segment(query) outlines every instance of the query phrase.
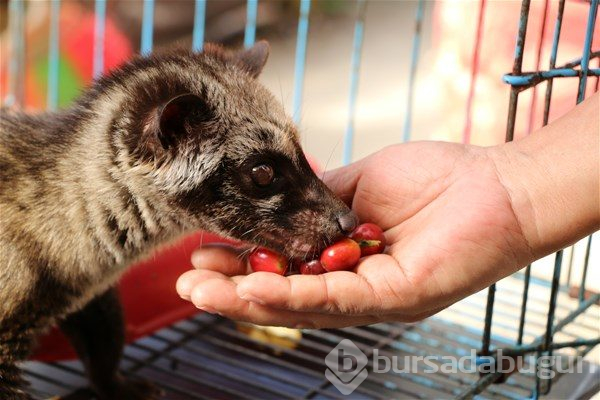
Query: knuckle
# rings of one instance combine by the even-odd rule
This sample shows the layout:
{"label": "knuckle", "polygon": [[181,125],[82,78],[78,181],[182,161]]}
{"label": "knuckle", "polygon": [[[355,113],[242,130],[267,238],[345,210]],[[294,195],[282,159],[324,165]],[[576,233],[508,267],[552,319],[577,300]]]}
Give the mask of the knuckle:
{"label": "knuckle", "polygon": [[328,280],[325,274],[321,275],[317,275],[320,283],[321,289],[321,296],[316,297],[318,299],[315,305],[316,307],[321,308],[329,312],[334,312],[337,308],[330,296],[330,292]]}
{"label": "knuckle", "polygon": [[200,288],[200,285],[195,286],[191,291],[190,299],[191,298],[192,303],[198,307],[203,305],[203,292]]}

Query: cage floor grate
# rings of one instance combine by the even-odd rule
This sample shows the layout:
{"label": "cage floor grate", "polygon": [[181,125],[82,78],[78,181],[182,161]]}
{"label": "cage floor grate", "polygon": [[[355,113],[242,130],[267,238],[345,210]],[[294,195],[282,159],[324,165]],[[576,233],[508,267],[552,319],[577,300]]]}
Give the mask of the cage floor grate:
{"label": "cage floor grate", "polygon": [[[199,314],[137,341],[126,348],[122,366],[123,373],[146,378],[157,383],[165,392],[164,399],[283,399],[287,398],[324,399],[340,399],[345,398],[324,376],[326,355],[344,338],[351,339],[369,358],[369,377],[352,393],[352,398],[365,399],[409,398],[453,398],[480,377],[475,373],[425,373],[421,363],[416,373],[372,373],[372,351],[377,348],[380,355],[396,356],[398,369],[406,367],[404,356],[430,356],[447,357],[468,356],[471,350],[481,347],[481,328],[483,324],[485,292],[480,292],[436,316],[416,324],[389,323],[337,330],[306,330],[296,349],[258,343],[236,328],[233,322],[207,314]],[[53,363],[27,362],[24,366],[32,394],[40,399],[58,395],[67,400],[94,399],[87,389],[81,365],[77,360]],[[517,277],[499,284],[498,308],[494,317],[492,344],[499,347],[513,344],[520,301],[520,291],[515,289]],[[476,398],[482,399],[518,399],[530,396],[534,381],[533,374],[512,374],[505,384],[490,386]],[[525,344],[543,331],[546,306],[545,288],[541,286],[532,295],[527,324]],[[595,306],[566,327],[557,338],[590,337],[597,335],[599,308]],[[562,292],[556,318],[567,313],[573,300]]]}

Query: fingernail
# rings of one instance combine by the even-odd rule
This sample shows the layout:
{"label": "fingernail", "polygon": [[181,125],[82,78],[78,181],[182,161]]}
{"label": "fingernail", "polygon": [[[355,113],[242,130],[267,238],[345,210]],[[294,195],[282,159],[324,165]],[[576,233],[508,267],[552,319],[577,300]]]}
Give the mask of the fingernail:
{"label": "fingernail", "polygon": [[256,297],[250,294],[246,294],[248,293],[240,295],[242,296],[239,297],[244,300],[262,305],[266,304],[265,303],[263,300]]}
{"label": "fingernail", "polygon": [[190,301],[191,300],[190,296],[186,295],[180,295],[181,298],[187,301]]}

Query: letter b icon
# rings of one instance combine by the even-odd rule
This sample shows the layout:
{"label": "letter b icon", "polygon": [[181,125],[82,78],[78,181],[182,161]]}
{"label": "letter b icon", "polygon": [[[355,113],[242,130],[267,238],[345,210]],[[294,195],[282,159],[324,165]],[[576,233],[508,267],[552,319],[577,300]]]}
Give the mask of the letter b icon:
{"label": "letter b icon", "polygon": [[325,372],[326,377],[342,394],[347,395],[353,392],[367,377],[368,373],[365,367],[369,361],[367,357],[350,339],[344,339],[326,356],[325,361],[327,368]]}

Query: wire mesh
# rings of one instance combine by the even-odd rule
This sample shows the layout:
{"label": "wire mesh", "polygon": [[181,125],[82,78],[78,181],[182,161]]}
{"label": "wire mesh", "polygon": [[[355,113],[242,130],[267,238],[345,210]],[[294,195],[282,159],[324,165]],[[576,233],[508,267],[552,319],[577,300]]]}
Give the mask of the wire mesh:
{"label": "wire mesh", "polygon": [[[579,82],[576,103],[583,102],[588,75],[599,73],[589,68],[590,58],[594,56],[591,50],[591,46],[598,6],[598,0],[591,0],[582,58],[567,64],[562,68],[555,69],[556,60],[565,6],[564,0],[560,0],[550,59],[550,70],[524,74],[522,72],[523,60],[530,9],[530,0],[524,0],[522,4],[513,69],[511,74],[505,76],[505,81],[511,85],[506,141],[513,141],[519,93],[531,87],[534,92],[530,109],[529,126],[531,130],[534,109],[536,85],[547,79],[543,125],[547,125],[552,91],[552,80],[556,77],[578,76]],[[583,295],[591,245],[591,235],[586,242],[586,254],[580,286],[579,305],[569,316],[555,324],[555,314],[560,286],[561,271],[563,262],[563,250],[556,253],[548,305],[545,332],[532,343],[537,350],[536,355],[538,359],[544,355],[551,356],[553,351],[553,335],[574,318],[600,299],[600,294],[593,295],[588,302],[583,302]],[[526,268],[521,307],[518,338],[515,345],[503,347],[504,350],[518,354],[526,350],[522,345],[526,311],[527,313],[529,287],[531,278],[531,264]],[[488,292],[484,330],[480,355],[486,356],[490,354],[490,339],[492,327],[492,318],[494,313],[495,285],[491,285]],[[498,380],[502,382],[502,374],[496,373],[483,377],[462,394],[461,397],[477,394],[485,387]],[[552,386],[552,380],[542,379],[538,373],[535,379],[535,386],[531,397],[537,398],[541,395],[548,394]],[[546,0],[540,36],[544,36],[548,4]],[[589,350],[600,342],[600,338],[598,335],[587,344]],[[539,69],[540,48],[538,49],[536,63]],[[576,345],[587,346],[581,341],[573,341]],[[571,274],[569,270],[569,283]],[[579,70],[575,69],[579,65]]]}
{"label": "wire mesh", "polygon": [[[352,393],[352,398],[365,399],[409,398],[452,398],[460,395],[464,388],[477,383],[478,374],[440,370],[450,357],[468,357],[465,362],[468,368],[478,361],[472,350],[481,346],[480,331],[485,310],[486,293],[483,291],[438,316],[413,325],[390,323],[336,330],[304,330],[302,338],[295,347],[285,347],[272,343],[258,342],[237,328],[234,322],[207,314],[201,314],[159,331],[128,346],[122,364],[122,371],[127,375],[150,379],[164,390],[166,399],[240,398],[245,399],[269,398],[345,399],[324,376],[324,358],[331,349],[344,338],[351,339],[369,358],[369,377]],[[62,395],[68,400],[92,398],[78,360],[46,364],[34,362],[25,364],[26,375],[33,385],[32,392],[39,396]],[[510,322],[518,309],[518,300],[521,294],[515,287],[522,282],[524,276],[515,276],[499,283],[495,317],[501,330],[490,337],[491,345],[496,347],[509,346],[517,333],[516,325]],[[577,318],[556,325],[562,339],[554,345],[555,350],[567,355],[583,354],[586,347],[594,344],[597,331],[594,317],[581,311]],[[535,357],[529,357],[524,362],[523,373],[512,374],[503,385],[489,385],[477,396],[481,399],[518,399],[530,397],[535,383]],[[551,290],[549,281],[532,280],[531,284],[538,289],[530,300],[530,330],[525,337],[531,345],[521,347],[520,351],[535,352],[543,342],[532,339],[537,335],[543,337],[546,299]],[[570,315],[570,307],[579,302],[560,291],[555,313],[562,320]],[[376,373],[373,355],[375,348],[378,355],[397,360],[392,370]],[[432,357],[429,362],[441,368],[436,374],[426,373],[422,362],[411,372],[413,357]],[[577,347],[579,351],[574,353],[570,347]]]}

